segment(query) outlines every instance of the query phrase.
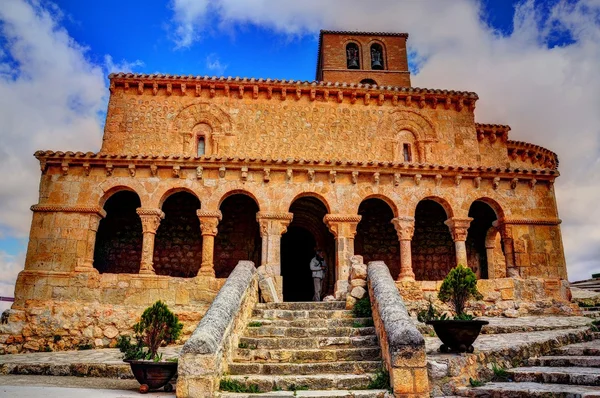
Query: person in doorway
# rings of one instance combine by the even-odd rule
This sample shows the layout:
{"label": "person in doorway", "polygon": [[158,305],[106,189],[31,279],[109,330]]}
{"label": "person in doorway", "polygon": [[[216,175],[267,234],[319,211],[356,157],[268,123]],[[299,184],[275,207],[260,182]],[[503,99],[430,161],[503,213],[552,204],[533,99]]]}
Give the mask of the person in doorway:
{"label": "person in doorway", "polygon": [[321,296],[322,284],[325,273],[327,266],[325,262],[324,255],[323,251],[317,248],[315,257],[310,261],[310,267],[312,274],[314,285],[314,292],[313,301],[321,301]]}

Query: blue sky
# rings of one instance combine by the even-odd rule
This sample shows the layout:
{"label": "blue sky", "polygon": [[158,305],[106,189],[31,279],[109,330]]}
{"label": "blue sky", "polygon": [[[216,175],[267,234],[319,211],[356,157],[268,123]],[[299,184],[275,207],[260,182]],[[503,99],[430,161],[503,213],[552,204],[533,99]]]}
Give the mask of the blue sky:
{"label": "blue sky", "polygon": [[319,29],[408,32],[414,86],[477,91],[480,97],[476,114],[478,121],[512,125],[511,138],[543,145],[559,153],[562,176],[556,184],[570,279],[581,279],[600,269],[600,228],[596,226],[600,211],[596,204],[600,196],[600,115],[600,77],[596,66],[600,64],[600,4],[597,0],[450,0],[407,1],[391,0],[305,0],[301,2],[289,0],[107,0],[96,2],[73,0],[3,0],[0,5],[0,121],[0,172],[5,176],[0,186],[0,295],[10,294],[17,272],[22,269],[31,217],[29,205],[36,203],[40,169],[31,155],[37,149],[76,150],[99,150],[108,93],[108,72],[119,70],[149,73],[238,76],[314,80]]}

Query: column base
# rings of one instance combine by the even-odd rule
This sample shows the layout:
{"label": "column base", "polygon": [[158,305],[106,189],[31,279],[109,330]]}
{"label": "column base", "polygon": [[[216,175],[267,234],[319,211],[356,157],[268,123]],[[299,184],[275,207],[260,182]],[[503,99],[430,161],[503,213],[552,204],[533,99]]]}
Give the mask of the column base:
{"label": "column base", "polygon": [[77,266],[76,268],[75,266],[74,272],[78,273],[82,273],[99,274],[99,271],[96,269],[92,267],[91,268],[86,266]]}
{"label": "column base", "polygon": [[144,275],[156,275],[155,271],[152,269],[140,269],[139,274]]}
{"label": "column base", "polygon": [[213,267],[202,267],[202,265],[198,272],[197,276],[210,277],[214,278],[216,275]]}
{"label": "column base", "polygon": [[411,272],[412,273],[407,273],[401,274],[399,275],[396,281],[400,282],[403,281],[415,281],[415,274]]}

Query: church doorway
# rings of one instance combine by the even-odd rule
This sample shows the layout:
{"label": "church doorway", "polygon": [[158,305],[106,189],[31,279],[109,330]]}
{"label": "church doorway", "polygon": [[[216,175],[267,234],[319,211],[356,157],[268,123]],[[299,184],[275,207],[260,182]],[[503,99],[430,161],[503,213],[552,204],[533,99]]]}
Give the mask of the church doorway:
{"label": "church doorway", "polygon": [[309,266],[311,260],[315,254],[315,249],[319,248],[323,250],[328,268],[323,282],[322,295],[332,294],[335,282],[335,243],[334,238],[323,221],[324,216],[328,213],[327,208],[323,202],[316,197],[306,196],[293,201],[289,211],[293,214],[293,219],[287,229],[286,233],[282,235],[281,248],[281,271],[283,282],[283,298],[285,302],[296,301],[311,301],[314,293],[312,275]]}
{"label": "church doorway", "polygon": [[469,266],[473,269],[479,279],[483,279],[505,277],[505,272],[506,268],[504,255],[502,251],[502,245],[500,236],[493,224],[497,219],[496,213],[488,203],[478,200],[471,205],[468,215],[473,218],[470,224],[467,235],[466,246]]}

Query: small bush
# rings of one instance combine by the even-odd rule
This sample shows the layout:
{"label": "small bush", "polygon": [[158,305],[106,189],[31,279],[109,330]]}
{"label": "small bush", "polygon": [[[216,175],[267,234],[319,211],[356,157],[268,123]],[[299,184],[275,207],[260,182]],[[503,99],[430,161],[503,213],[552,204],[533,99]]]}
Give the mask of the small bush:
{"label": "small bush", "polygon": [[259,393],[261,392],[258,386],[254,384],[246,386],[238,381],[227,378],[220,379],[220,390],[225,391],[237,393]]}
{"label": "small bush", "polygon": [[263,325],[262,322],[254,321],[253,321],[248,324],[248,327],[261,327]]}
{"label": "small bush", "polygon": [[464,309],[468,301],[472,298],[478,300],[483,297],[477,289],[477,280],[476,276],[471,269],[463,266],[459,265],[451,270],[443,281],[439,292],[438,297],[442,302],[450,304],[454,311],[457,320],[464,314]]}
{"label": "small bush", "polygon": [[376,373],[374,378],[368,383],[367,389],[390,389],[390,380],[389,373],[384,369],[380,369]]}
{"label": "small bush", "polygon": [[146,347],[148,354],[145,359],[154,359],[157,355],[158,348],[164,344],[168,344],[177,340],[184,325],[178,321],[178,317],[169,310],[166,304],[159,300],[144,311],[139,322],[135,324],[133,328],[138,342],[136,352],[140,353],[140,347]]}
{"label": "small bush", "polygon": [[248,344],[245,342],[242,342],[238,343],[238,348],[242,349],[246,349],[248,348]]}
{"label": "small bush", "polygon": [[494,374],[493,381],[498,382],[506,382],[510,381],[509,375],[505,368],[498,366],[494,363],[493,365],[492,363],[492,370]]}
{"label": "small bush", "polygon": [[469,377],[469,382],[472,388],[473,387],[477,387],[484,386],[485,384],[484,382],[476,379],[470,378]]}
{"label": "small bush", "polygon": [[431,298],[430,297],[427,309],[418,312],[417,317],[418,321],[424,323],[428,321],[430,321],[438,319],[440,315],[438,311],[433,306]]}
{"label": "small bush", "polygon": [[372,314],[371,304],[368,296],[361,299],[356,302],[354,307],[352,310],[354,316],[360,318],[369,318],[373,315]]}

